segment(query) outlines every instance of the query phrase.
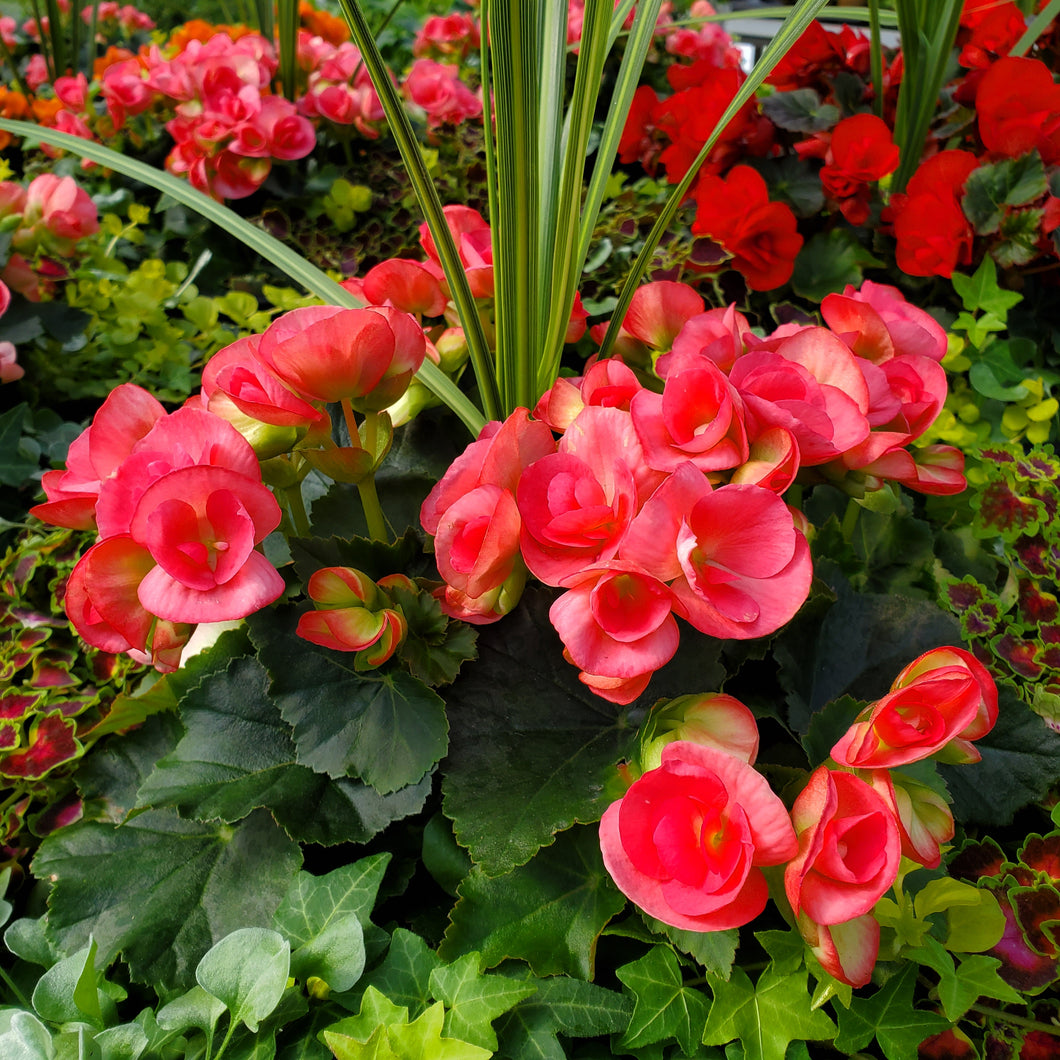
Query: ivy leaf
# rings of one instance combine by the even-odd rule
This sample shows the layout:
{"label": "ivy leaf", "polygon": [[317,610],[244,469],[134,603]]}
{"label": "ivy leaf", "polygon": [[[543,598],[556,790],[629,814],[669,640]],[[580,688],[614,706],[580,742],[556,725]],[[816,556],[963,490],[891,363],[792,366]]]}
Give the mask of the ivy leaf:
{"label": "ivy leaf", "polygon": [[730,974],[739,940],[738,929],[703,932],[679,929],[643,914],[644,920],[654,932],[664,934],[679,951],[688,955],[711,974],[727,980]]}
{"label": "ivy leaf", "polygon": [[538,975],[568,974],[591,980],[597,939],[607,923],[626,903],[603,867],[596,828],[575,828],[564,834],[528,864],[500,877],[489,878],[476,866],[458,889],[459,898],[438,954],[447,961],[473,951],[479,951],[487,968],[509,958],[525,960]]}
{"label": "ivy leaf", "polygon": [[273,924],[292,944],[291,974],[304,983],[311,976],[321,979],[334,991],[348,991],[360,978],[366,961],[364,928],[370,925],[369,916],[390,855],[384,852],[341,867],[319,878],[305,872],[300,873],[273,918]]}
{"label": "ivy leaf", "polygon": [[492,1027],[493,1021],[512,1008],[520,1001],[536,993],[536,986],[529,984],[521,985],[504,976],[479,973],[480,954],[470,953],[450,964],[437,967],[431,974],[429,984],[431,995],[446,1004],[445,1029],[446,1035],[495,1051],[498,1047],[497,1037]]}
{"label": "ivy leaf", "polygon": [[994,314],[1004,324],[1008,310],[1020,302],[1023,296],[1017,292],[1001,289],[997,282],[997,268],[992,258],[986,256],[973,275],[969,276],[955,272],[951,278],[954,289],[960,297],[966,310],[971,313],[980,312]]}
{"label": "ivy leaf", "polygon": [[926,937],[924,947],[905,951],[903,955],[931,968],[939,975],[938,993],[946,1018],[954,1023],[961,1019],[975,1001],[983,996],[1015,1004],[1022,1003],[1022,996],[996,973],[1002,962],[998,959],[982,955],[975,955],[965,958],[956,970],[952,957],[937,939]]}
{"label": "ivy leaf", "polygon": [[867,704],[849,696],[841,696],[813,714],[807,731],[802,741],[812,770],[822,763],[830,756],[831,750],[847,731]]}
{"label": "ivy leaf", "polygon": [[853,997],[849,1008],[839,1010],[839,1032],[834,1043],[835,1049],[848,1055],[864,1050],[875,1037],[888,1060],[916,1060],[919,1044],[926,1038],[948,1028],[951,1022],[943,1016],[914,1008],[913,992],[917,974],[916,964],[909,963],[870,998]]}
{"label": "ivy leaf", "polygon": [[517,609],[499,623],[480,630],[478,663],[456,679],[447,696],[451,723],[450,746],[443,786],[445,814],[453,821],[456,837],[486,874],[499,875],[527,862],[534,853],[573,824],[597,821],[610,801],[604,787],[626,750],[630,730],[623,714],[587,690],[577,679],[575,669],[563,659],[561,642],[547,619],[552,596],[547,591],[529,589]]}
{"label": "ivy leaf", "polygon": [[269,921],[298,869],[301,853],[265,811],[256,811],[236,826],[183,821],[171,810],[149,810],[118,827],[98,822],[79,822],[50,835],[42,843],[32,865],[38,879],[55,878],[49,901],[48,932],[54,943],[67,953],[87,943],[90,932],[99,944],[102,965],[124,952],[133,980],[161,985],[167,989],[191,988],[195,965],[210,946],[237,928]]}
{"label": "ivy leaf", "polygon": [[1042,209],[1028,209],[1007,213],[1000,222],[999,233],[1001,241],[991,248],[990,253],[1004,269],[1025,265],[1039,255],[1038,245],[1044,213]]}
{"label": "ivy leaf", "polygon": [[983,759],[972,767],[941,766],[940,770],[950,790],[955,816],[964,821],[973,821],[994,826],[1007,824],[1018,809],[1041,798],[1060,774],[1060,735],[1051,729],[1006,685],[999,686],[999,716],[994,728],[975,744]]}
{"label": "ivy leaf", "polygon": [[415,1015],[424,1011],[431,997],[430,976],[442,964],[438,956],[421,937],[403,928],[397,928],[393,933],[389,949],[383,961],[364,976],[363,983],[367,990],[373,990],[404,1006]]}
{"label": "ivy leaf", "polygon": [[497,1027],[501,1056],[525,1058],[529,1060],[567,1060],[567,1054],[557,1039],[557,1033],[574,1036],[589,1037],[621,1033],[628,1025],[633,1006],[626,996],[593,984],[563,976],[532,980],[538,990],[502,1018]]}
{"label": "ivy leaf", "polygon": [[325,844],[368,840],[392,821],[418,811],[426,797],[429,781],[409,786],[385,795],[351,778],[333,780],[296,763],[296,752],[290,729],[267,693],[268,675],[258,659],[247,657],[232,659],[226,670],[210,672],[182,698],[180,710],[185,729],[183,736],[142,785],[139,792],[139,806],[174,806],[181,815],[203,820],[220,819],[232,824],[257,808],[267,808],[294,839]]}
{"label": "ivy leaf", "polygon": [[742,969],[735,967],[729,982],[711,979],[710,983],[714,998],[702,1037],[703,1045],[720,1045],[738,1038],[743,1045],[746,1060],[783,1060],[789,1042],[799,1039],[830,1040],[835,1036],[836,1027],[823,1011],[812,1011],[807,990],[808,973],[804,971],[784,974],[771,966],[764,971],[757,984],[753,984]]}
{"label": "ivy leaf", "polygon": [[694,1056],[706,1021],[709,1005],[707,998],[700,991],[685,986],[677,957],[668,946],[656,945],[637,961],[618,967],[616,975],[634,997],[634,1013],[620,1045],[633,1049],[672,1038],[676,1039],[686,1056]]}
{"label": "ivy leaf", "polygon": [[404,671],[375,672],[369,675],[355,673],[349,654],[319,647],[290,636],[295,620],[292,608],[275,612],[259,612],[249,619],[250,634],[272,679],[271,694],[286,722],[293,727],[299,763],[334,778],[354,775],[385,795],[421,781],[445,752],[447,728],[445,703],[437,694]]}
{"label": "ivy leaf", "polygon": [[430,1007],[413,1022],[388,1028],[388,1036],[394,1047],[395,1055],[402,1057],[429,1057],[433,1060],[488,1060],[493,1055],[491,1050],[467,1042],[460,1039],[443,1036],[445,1015],[443,1003],[439,1002]]}

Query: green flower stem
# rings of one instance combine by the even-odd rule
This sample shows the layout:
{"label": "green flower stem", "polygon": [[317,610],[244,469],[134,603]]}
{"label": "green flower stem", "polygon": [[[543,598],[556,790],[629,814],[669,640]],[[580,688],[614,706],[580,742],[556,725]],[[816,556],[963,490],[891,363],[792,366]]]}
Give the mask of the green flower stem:
{"label": "green flower stem", "polygon": [[286,505],[296,534],[301,537],[311,537],[311,528],[304,502],[301,489],[301,480],[282,490],[283,498]]}
{"label": "green flower stem", "polygon": [[[371,539],[376,541],[385,542],[389,540],[386,522],[378,497],[373,472],[357,483],[358,490]],[[375,458],[378,433],[379,412],[366,412],[364,426],[365,434],[363,442],[349,398],[344,398],[341,403],[351,445],[360,445]]]}
{"label": "green flower stem", "polygon": [[1004,1010],[981,1005],[972,1004],[970,1010],[999,1021],[1030,1029],[1041,1031],[1060,1038],[1060,1026],[1011,1014]]}
{"label": "green flower stem", "polygon": [[852,539],[859,517],[861,507],[852,497],[848,502],[848,504],[842,520],[841,528],[844,541],[849,543]]}
{"label": "green flower stem", "polygon": [[19,988],[4,969],[0,966],[0,978],[2,978],[19,1003],[24,1009],[31,1010],[32,1007]]}

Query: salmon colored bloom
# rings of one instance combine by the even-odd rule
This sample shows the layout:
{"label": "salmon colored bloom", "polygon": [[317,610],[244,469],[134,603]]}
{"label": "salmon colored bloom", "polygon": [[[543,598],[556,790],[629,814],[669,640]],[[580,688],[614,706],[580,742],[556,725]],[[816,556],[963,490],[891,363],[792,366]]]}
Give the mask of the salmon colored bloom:
{"label": "salmon colored bloom", "polygon": [[618,887],[647,914],[671,926],[694,931],[724,930],[751,922],[764,908],[769,894],[762,867],[780,864],[795,856],[799,845],[784,806],[761,775],[748,763],[719,749],[677,740],[663,748],[660,767],[644,773],[604,814],[599,828],[604,863]]}

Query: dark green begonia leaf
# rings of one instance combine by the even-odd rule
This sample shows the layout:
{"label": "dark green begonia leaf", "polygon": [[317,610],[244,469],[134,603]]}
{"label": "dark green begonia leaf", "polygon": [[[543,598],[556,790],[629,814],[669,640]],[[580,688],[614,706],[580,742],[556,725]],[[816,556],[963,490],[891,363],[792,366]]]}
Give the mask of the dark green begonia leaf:
{"label": "dark green begonia leaf", "polygon": [[174,989],[191,987],[196,964],[212,945],[237,928],[269,922],[298,869],[301,858],[299,850],[265,811],[257,810],[235,826],[181,820],[171,809],[156,809],[139,814],[120,826],[86,821],[71,825],[44,839],[32,864],[35,875],[42,879],[55,878],[49,900],[48,933],[57,946],[67,953],[87,943],[90,933],[99,945],[103,965],[120,953],[125,955],[133,979]]}
{"label": "dark green begonia leaf", "polygon": [[274,613],[261,611],[249,619],[251,636],[272,679],[270,694],[293,731],[298,763],[335,778],[355,775],[384,795],[421,782],[445,752],[448,741],[445,702],[431,689],[403,671],[390,669],[362,674],[355,672],[352,654],[319,647],[291,635],[296,619],[293,609],[284,608]]}
{"label": "dark green begonia leaf", "polygon": [[482,628],[478,640],[479,660],[460,675],[447,694],[451,731],[443,785],[445,814],[453,820],[457,839],[486,874],[499,875],[525,863],[536,851],[573,824],[597,821],[611,800],[605,789],[633,734],[626,712],[593,695],[577,679],[577,670],[563,659],[561,644],[547,618],[551,595],[543,589],[529,589],[518,607],[497,624]]}
{"label": "dark green begonia leaf", "polygon": [[845,228],[834,228],[812,237],[803,247],[796,259],[791,284],[797,294],[814,302],[820,302],[830,293],[842,292],[848,284],[860,286],[863,279],[863,268],[884,264],[859,243],[853,232]]}
{"label": "dark green begonia leaf", "polygon": [[609,920],[624,908],[626,898],[616,889],[604,867],[596,828],[576,827],[558,837],[556,842],[528,863],[501,877],[488,877],[476,866],[458,889],[459,898],[438,954],[446,961],[478,950],[486,967],[494,967],[509,957],[526,961],[538,976],[565,974],[592,979],[597,940]]}

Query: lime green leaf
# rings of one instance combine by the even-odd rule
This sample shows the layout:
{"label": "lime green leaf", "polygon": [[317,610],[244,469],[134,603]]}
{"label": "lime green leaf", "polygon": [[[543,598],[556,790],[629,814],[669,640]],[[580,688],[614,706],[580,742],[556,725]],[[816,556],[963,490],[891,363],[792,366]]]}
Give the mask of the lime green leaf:
{"label": "lime green leaf", "polygon": [[833,1045],[840,1052],[850,1055],[867,1047],[874,1037],[889,1060],[916,1060],[919,1045],[924,1039],[949,1027],[951,1023],[945,1017],[914,1008],[913,993],[917,975],[916,965],[909,963],[870,998],[854,997],[849,1008],[839,1010],[839,1032]]}
{"label": "lime green leaf", "polygon": [[996,958],[975,955],[964,959],[956,969],[952,957],[937,939],[928,937],[923,948],[904,951],[903,956],[932,968],[940,977],[938,992],[945,1016],[955,1024],[980,996],[1017,1004],[1022,1002],[1021,995],[996,974],[1002,962]]}
{"label": "lime green leaf", "polygon": [[430,976],[441,963],[436,953],[430,949],[421,937],[403,928],[397,928],[393,933],[389,949],[383,961],[366,974],[363,981],[367,985],[366,998],[369,991],[380,993],[405,1007],[416,1016],[425,1009],[431,997]]}
{"label": "lime green leaf", "polygon": [[996,265],[990,257],[986,256],[971,277],[954,272],[951,281],[965,308],[969,313],[982,312],[994,313],[1003,323],[1007,316],[1007,311],[1022,300],[1022,296],[1018,292],[1003,290],[998,286]]}
{"label": "lime green leaf", "polygon": [[719,1045],[737,1039],[743,1044],[746,1060],[783,1060],[789,1042],[799,1039],[831,1040],[836,1032],[835,1024],[821,1011],[811,1011],[807,987],[808,975],[805,971],[785,974],[770,966],[754,985],[742,969],[735,968],[729,982],[708,978],[715,996],[701,1040],[707,1045]]}
{"label": "lime green leaf", "polygon": [[88,946],[55,964],[38,980],[32,995],[32,1006],[42,1018],[54,1023],[88,1022],[99,1029],[103,1029],[103,1015],[100,1003],[95,966],[96,944],[92,940]]}
{"label": "lime green leaf", "polygon": [[164,1030],[177,1034],[193,1028],[202,1029],[208,1043],[212,1042],[217,1022],[226,1010],[226,1004],[197,984],[189,990],[165,1004],[157,1012],[157,1025]]}
{"label": "lime green leaf", "polygon": [[430,1007],[414,1021],[405,1025],[394,1025],[388,1028],[388,1036],[396,1055],[406,1060],[467,1060],[488,1060],[493,1051],[455,1038],[442,1037],[445,1015],[443,1003],[439,1002]]}
{"label": "lime green leaf", "polygon": [[685,986],[677,957],[668,946],[654,946],[640,960],[618,967],[616,975],[634,997],[634,1013],[621,1044],[632,1049],[674,1038],[687,1056],[694,1056],[710,1008],[706,996],[699,990]]}
{"label": "lime green leaf", "polygon": [[499,1045],[491,1022],[537,991],[533,984],[520,984],[504,976],[479,973],[480,958],[477,953],[470,953],[449,965],[441,965],[431,972],[429,985],[432,996],[443,1002],[447,1008],[444,1030],[447,1036],[459,1039],[495,1051]]}
{"label": "lime green leaf", "polygon": [[49,1030],[32,1013],[19,1011],[12,1014],[10,1026],[0,1037],[0,1054],[7,1060],[54,1060],[56,1053]]}
{"label": "lime green leaf", "polygon": [[70,950],[86,943],[90,933],[96,937],[104,964],[123,951],[135,980],[162,984],[169,988],[191,987],[195,965],[211,945],[246,923],[268,923],[298,868],[301,853],[265,811],[256,811],[236,826],[184,821],[168,810],[151,810],[134,817],[120,827],[94,822],[78,822],[45,838],[34,861],[34,871],[41,879],[54,878],[49,905],[49,934],[60,948]]}
{"label": "lime green leaf", "polygon": [[375,672],[367,675],[355,672],[352,655],[309,644],[289,634],[296,615],[289,608],[275,614],[260,612],[250,620],[250,633],[272,678],[271,695],[286,722],[293,727],[299,763],[331,777],[356,776],[384,795],[420,782],[444,753],[448,744],[445,704],[441,697],[404,671]]}
{"label": "lime green leaf", "polygon": [[562,834],[554,845],[542,851],[528,864],[500,877],[489,878],[476,866],[459,888],[460,898],[451,915],[451,922],[439,952],[445,961],[478,950],[488,968],[510,957],[527,961],[538,976],[569,974],[591,980],[597,939],[608,921],[623,908],[626,899],[617,891],[603,867],[596,828],[576,828]]}
{"label": "lime green leaf", "polygon": [[141,1026],[137,1023],[127,1023],[108,1028],[94,1036],[93,1043],[100,1048],[101,1060],[138,1060],[148,1049],[149,1039]]}

